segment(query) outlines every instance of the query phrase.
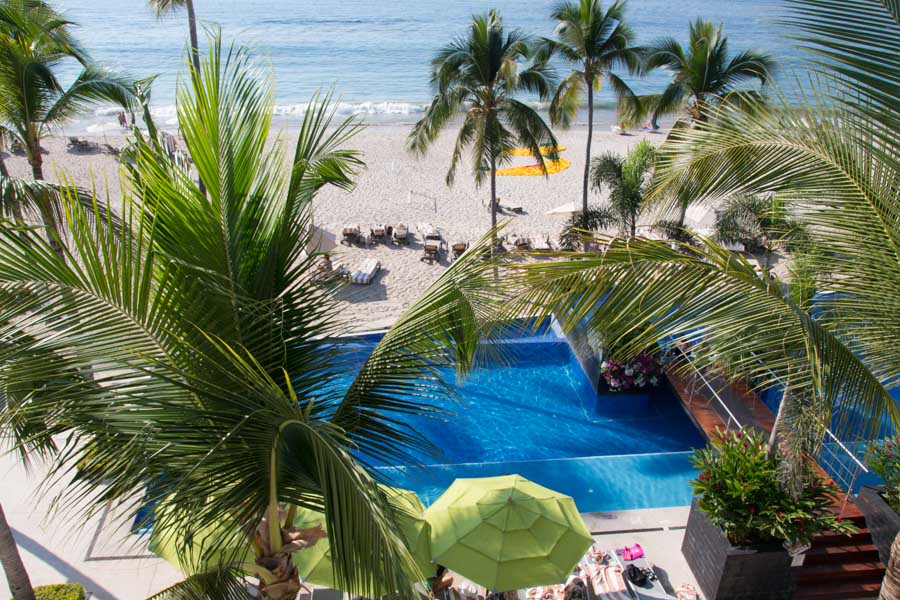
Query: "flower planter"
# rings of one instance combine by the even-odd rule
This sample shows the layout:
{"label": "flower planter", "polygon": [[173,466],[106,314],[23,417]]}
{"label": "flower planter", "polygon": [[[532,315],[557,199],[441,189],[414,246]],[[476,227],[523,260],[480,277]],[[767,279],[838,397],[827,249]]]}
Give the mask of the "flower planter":
{"label": "flower planter", "polygon": [[723,600],[789,600],[793,593],[793,581],[790,570],[792,558],[780,544],[755,548],[743,548],[733,546],[720,528],[712,524],[700,510],[696,498],[692,504],[684,538],[682,552],[703,593],[704,598]]}
{"label": "flower planter", "polygon": [[874,544],[878,550],[880,559],[883,564],[887,565],[890,557],[891,546],[900,528],[900,517],[881,496],[881,489],[867,486],[863,486],[859,491],[856,504],[865,517],[867,526],[870,532]]}

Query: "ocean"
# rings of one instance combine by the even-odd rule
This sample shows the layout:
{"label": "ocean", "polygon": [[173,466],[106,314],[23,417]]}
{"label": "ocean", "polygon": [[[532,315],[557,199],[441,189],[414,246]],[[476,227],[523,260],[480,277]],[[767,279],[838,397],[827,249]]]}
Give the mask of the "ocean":
{"label": "ocean", "polygon": [[[220,24],[225,40],[254,46],[261,58],[273,67],[276,84],[276,114],[287,119],[301,113],[315,89],[333,89],[342,102],[340,112],[364,115],[373,122],[414,122],[430,98],[429,61],[437,49],[465,31],[471,15],[497,8],[509,28],[519,28],[535,36],[552,36],[553,24],[549,17],[552,0],[496,0],[489,2],[470,0],[400,0],[377,2],[369,0],[318,1],[298,0],[194,0],[200,24]],[[78,23],[77,36],[97,61],[137,77],[157,76],[153,91],[153,107],[158,119],[173,124],[176,80],[185,72],[187,25],[185,12],[159,18],[145,0],[55,0],[68,18]],[[797,53],[783,37],[785,30],[775,23],[784,9],[776,0],[628,0],[628,18],[640,44],[669,35],[685,43],[689,21],[699,16],[723,24],[732,52],[751,47],[767,50],[781,61],[782,73],[789,73],[798,64]],[[628,79],[638,93],[660,91],[668,78],[661,70],[643,79]],[[115,128],[108,110],[103,110],[81,124],[95,132]],[[602,90],[597,105],[600,111],[612,114],[613,98],[609,90]],[[74,76],[75,65],[69,65],[67,75]]]}

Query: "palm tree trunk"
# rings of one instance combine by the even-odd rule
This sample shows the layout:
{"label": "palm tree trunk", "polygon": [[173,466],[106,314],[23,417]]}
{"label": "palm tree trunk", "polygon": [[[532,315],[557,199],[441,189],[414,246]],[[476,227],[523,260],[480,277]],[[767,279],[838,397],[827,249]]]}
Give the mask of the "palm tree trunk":
{"label": "palm tree trunk", "polygon": [[779,407],[777,413],[769,438],[767,445],[766,456],[771,459],[774,455],[777,449],[778,435],[782,426],[785,416],[786,406],[789,400],[789,393],[786,387]]}
{"label": "palm tree trunk", "polygon": [[900,533],[894,539],[891,549],[890,558],[887,566],[880,593],[879,600],[894,600],[900,597]]}
{"label": "palm tree trunk", "polygon": [[491,155],[490,166],[491,170],[490,174],[491,180],[491,224],[492,230],[495,230],[497,226],[497,205],[496,182],[496,158],[492,151]]}
{"label": "palm tree trunk", "polygon": [[15,540],[0,504],[0,562],[3,568],[13,600],[35,600],[34,592],[27,572],[22,561]]}
{"label": "palm tree trunk", "polygon": [[[186,8],[188,15],[189,28],[191,48],[191,57],[192,63],[198,77],[200,77],[201,69],[199,54],[199,44],[197,28],[197,21],[193,3],[193,0],[186,0]],[[198,170],[198,186],[201,193],[206,197],[206,189]]]}
{"label": "palm tree trunk", "polygon": [[588,191],[590,170],[591,150],[593,127],[593,78],[586,78],[588,101],[588,124],[583,183],[582,214],[586,215],[588,211]]}
{"label": "palm tree trunk", "polygon": [[199,74],[201,69],[199,55],[199,45],[196,18],[196,16],[192,0],[186,0],[186,8],[188,16],[191,50],[191,54],[192,62],[197,73]]}
{"label": "palm tree trunk", "polygon": [[[63,259],[64,253],[58,226],[51,206],[48,198],[42,197],[38,204],[42,219],[47,232],[49,243],[52,249]],[[39,181],[44,181],[42,165],[43,159],[41,153],[40,140],[36,137],[33,142],[29,145],[29,162],[31,166],[34,180]]]}

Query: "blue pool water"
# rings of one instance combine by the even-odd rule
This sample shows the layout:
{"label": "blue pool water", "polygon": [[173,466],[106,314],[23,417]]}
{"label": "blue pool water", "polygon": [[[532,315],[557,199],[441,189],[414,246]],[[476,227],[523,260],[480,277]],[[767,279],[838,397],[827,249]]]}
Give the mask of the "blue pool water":
{"label": "blue pool water", "polygon": [[[697,474],[690,464],[691,449],[704,445],[699,434],[668,387],[653,391],[646,405],[635,405],[615,395],[597,397],[566,341],[548,334],[506,341],[500,346],[503,360],[490,361],[458,386],[458,400],[440,406],[451,413],[447,418],[409,417],[409,424],[440,448],[440,456],[417,456],[420,466],[396,465],[380,466],[380,471],[396,485],[417,491],[425,504],[429,504],[458,477],[478,477],[515,473],[573,497],[581,511],[599,511],[689,505],[692,493],[688,482]],[[363,343],[373,348],[375,340],[370,338]],[[444,373],[453,382],[453,372]]]}

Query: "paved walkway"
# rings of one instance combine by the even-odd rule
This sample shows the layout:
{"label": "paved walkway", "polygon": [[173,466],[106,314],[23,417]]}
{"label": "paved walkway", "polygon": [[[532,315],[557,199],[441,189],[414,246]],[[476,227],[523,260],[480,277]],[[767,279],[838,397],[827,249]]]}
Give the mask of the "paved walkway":
{"label": "paved walkway", "polygon": [[[58,488],[38,489],[42,469],[37,464],[28,473],[14,456],[8,454],[0,457],[0,502],[13,529],[25,564],[35,585],[72,581],[81,583],[92,593],[91,600],[142,600],[180,580],[182,574],[169,564],[147,552],[147,539],[131,534],[124,520],[105,510],[84,522],[64,506],[55,515],[51,511],[51,504]],[[637,543],[643,546],[649,560],[656,565],[664,583],[667,577],[675,587],[685,582],[696,585],[680,551],[689,507],[584,514],[585,520],[600,546],[609,549]],[[5,578],[0,576],[0,598],[10,597]]]}

